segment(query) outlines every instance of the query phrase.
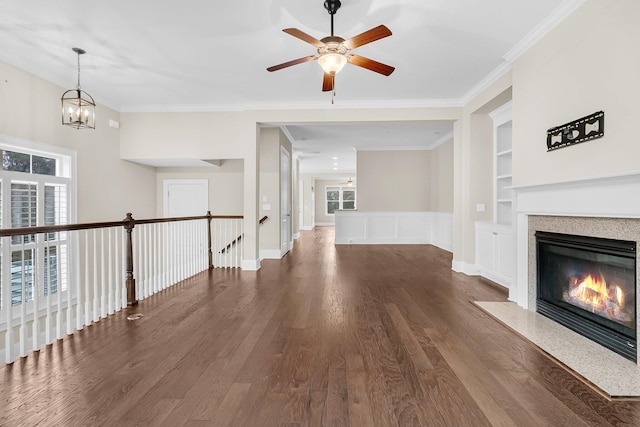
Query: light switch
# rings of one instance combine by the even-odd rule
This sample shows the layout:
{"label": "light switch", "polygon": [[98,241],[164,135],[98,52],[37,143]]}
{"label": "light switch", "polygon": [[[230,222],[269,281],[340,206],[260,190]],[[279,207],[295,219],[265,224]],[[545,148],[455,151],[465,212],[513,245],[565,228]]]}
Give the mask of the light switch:
{"label": "light switch", "polygon": [[479,203],[477,204],[476,205],[476,211],[479,212],[485,212],[485,204],[483,203]]}

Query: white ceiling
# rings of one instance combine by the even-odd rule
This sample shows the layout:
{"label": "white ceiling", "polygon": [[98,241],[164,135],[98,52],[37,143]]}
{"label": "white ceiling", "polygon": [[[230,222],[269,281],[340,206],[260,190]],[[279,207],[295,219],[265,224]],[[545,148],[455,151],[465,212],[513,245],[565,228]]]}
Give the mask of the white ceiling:
{"label": "white ceiling", "polygon": [[[355,53],[397,67],[389,78],[349,64],[336,77],[336,106],[331,106],[331,94],[321,92],[322,70],[315,62],[309,62],[271,73],[265,70],[269,66],[316,53],[314,47],[283,32],[283,28],[295,27],[317,38],[322,38],[330,33],[330,18],[323,6],[323,0],[235,0],[231,1],[189,0],[174,1],[142,0],[79,1],[75,0],[32,0],[28,1],[3,1],[0,8],[0,61],[6,62],[67,88],[76,87],[76,57],[70,48],[79,46],[88,52],[81,59],[81,86],[98,101],[120,111],[210,111],[255,108],[330,108],[350,106],[391,106],[458,103],[488,75],[505,64],[505,56],[534,33],[583,0],[342,0],[342,6],[335,17],[335,34],[348,38],[383,23],[394,35],[356,49]],[[313,128],[303,127],[298,130],[289,128],[291,135],[303,134],[317,139]],[[408,142],[400,136],[384,140],[402,140],[406,146],[427,142]],[[418,139],[424,137],[423,129],[419,129]],[[371,145],[377,144],[369,134]]]}

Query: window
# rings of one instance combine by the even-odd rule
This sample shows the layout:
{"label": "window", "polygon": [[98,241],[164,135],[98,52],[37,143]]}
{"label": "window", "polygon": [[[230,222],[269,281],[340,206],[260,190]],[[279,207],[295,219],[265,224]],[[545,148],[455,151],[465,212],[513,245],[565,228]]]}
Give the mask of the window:
{"label": "window", "polygon": [[336,210],[352,210],[356,209],[356,188],[352,186],[344,187],[326,187],[326,215],[334,215]]}
{"label": "window", "polygon": [[[70,200],[69,196],[72,182],[70,173],[74,156],[57,147],[47,147],[27,141],[16,144],[0,134],[0,153],[2,157],[0,168],[0,226],[13,228],[46,225],[66,224],[71,218]],[[5,307],[3,299],[5,285],[9,285],[11,305],[16,306],[33,301],[36,288],[34,282],[43,284],[38,291],[40,297],[46,297],[68,289],[68,232],[52,233],[46,234],[35,234],[2,238],[3,249],[0,253],[0,262],[3,271],[10,270],[10,284],[2,283],[3,275],[0,275],[0,311]],[[44,150],[51,148],[51,152]],[[5,244],[11,248],[4,248]]]}

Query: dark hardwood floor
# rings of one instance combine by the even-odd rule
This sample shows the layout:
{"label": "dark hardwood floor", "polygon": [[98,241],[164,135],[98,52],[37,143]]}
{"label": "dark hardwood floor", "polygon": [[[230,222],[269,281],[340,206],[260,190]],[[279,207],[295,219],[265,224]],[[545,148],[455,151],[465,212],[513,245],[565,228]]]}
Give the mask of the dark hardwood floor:
{"label": "dark hardwood floor", "polygon": [[606,400],[540,352],[479,310],[471,301],[503,301],[507,291],[487,281],[451,272],[451,253],[425,245],[358,246],[333,246],[333,228],[318,228],[312,232],[303,232],[293,251],[279,261],[264,261],[259,272],[242,272],[219,270],[203,273],[140,303],[135,311],[145,314],[141,320],[126,321],[127,312],[119,313],[0,370],[0,426],[124,426],[128,425],[177,426],[297,426],[316,425],[339,426],[608,426],[640,426],[640,402]]}

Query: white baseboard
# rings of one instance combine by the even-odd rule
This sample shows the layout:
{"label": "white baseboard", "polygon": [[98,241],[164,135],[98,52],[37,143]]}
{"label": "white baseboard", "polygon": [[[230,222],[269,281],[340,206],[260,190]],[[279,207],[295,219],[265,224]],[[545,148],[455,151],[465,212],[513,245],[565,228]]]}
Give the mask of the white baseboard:
{"label": "white baseboard", "polygon": [[281,259],[282,257],[280,251],[281,250],[274,250],[262,249],[258,252],[260,252],[260,259]]}
{"label": "white baseboard", "polygon": [[475,264],[469,264],[461,261],[453,260],[452,263],[452,271],[463,273],[470,276],[475,276],[480,274],[478,269]]}
{"label": "white baseboard", "polygon": [[304,231],[311,231],[313,230],[313,226],[301,226],[301,230]]}
{"label": "white baseboard", "polygon": [[300,237],[300,232],[296,233],[294,233],[293,238],[295,240],[299,239]]}
{"label": "white baseboard", "polygon": [[247,259],[243,260],[242,261],[241,269],[243,270],[252,271],[256,271],[260,269],[260,260],[251,260],[253,259],[245,260]]}
{"label": "white baseboard", "polygon": [[315,223],[315,226],[333,226],[336,224],[334,223]]}

